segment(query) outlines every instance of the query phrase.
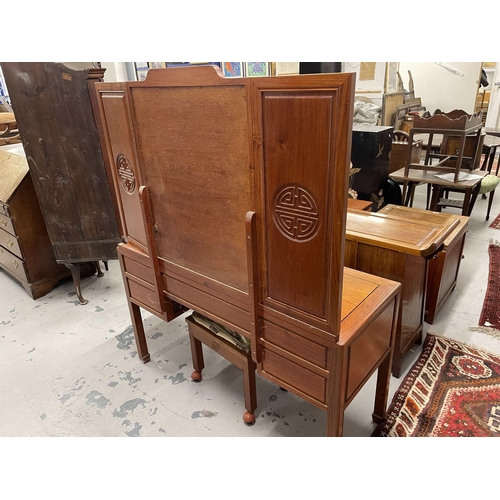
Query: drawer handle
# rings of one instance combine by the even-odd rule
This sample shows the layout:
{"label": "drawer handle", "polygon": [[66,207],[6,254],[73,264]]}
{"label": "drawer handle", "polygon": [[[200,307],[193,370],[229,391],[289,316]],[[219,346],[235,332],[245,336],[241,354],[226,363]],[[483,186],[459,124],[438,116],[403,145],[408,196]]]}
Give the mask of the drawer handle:
{"label": "drawer handle", "polygon": [[12,260],[12,263],[16,270],[19,266],[19,263],[18,262],[14,260],[13,262]]}
{"label": "drawer handle", "polygon": [[0,224],[4,227],[7,227],[7,222],[3,220],[1,222],[0,220]]}
{"label": "drawer handle", "polygon": [[14,243],[13,241],[9,240],[7,240],[7,245],[11,247],[13,247]]}

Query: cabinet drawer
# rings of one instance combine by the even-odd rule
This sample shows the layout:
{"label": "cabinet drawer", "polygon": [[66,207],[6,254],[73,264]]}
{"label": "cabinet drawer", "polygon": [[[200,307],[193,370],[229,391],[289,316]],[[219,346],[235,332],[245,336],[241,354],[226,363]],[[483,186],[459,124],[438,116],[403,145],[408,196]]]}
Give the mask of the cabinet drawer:
{"label": "cabinet drawer", "polygon": [[125,270],[128,273],[149,283],[154,285],[156,280],[155,275],[153,269],[133,260],[129,258],[124,256],[123,258],[123,262]]}
{"label": "cabinet drawer", "polygon": [[15,232],[13,224],[12,219],[1,213],[0,214],[0,229],[3,229],[7,231],[13,235],[15,235]]}
{"label": "cabinet drawer", "polygon": [[326,402],[326,378],[305,368],[282,356],[268,349],[263,349],[262,358],[262,371],[283,382],[283,386],[287,387],[294,388],[324,405]]}
{"label": "cabinet drawer", "polygon": [[6,231],[0,228],[0,246],[2,246],[22,259],[22,255],[20,247],[18,238],[12,235]]}
{"label": "cabinet drawer", "polygon": [[154,310],[161,313],[161,307],[159,298],[157,292],[150,289],[130,279],[127,279],[128,286],[130,293],[130,297],[153,309]]}
{"label": "cabinet drawer", "polygon": [[327,368],[327,348],[323,346],[269,322],[265,320],[264,325],[262,338],[267,341],[307,361],[325,369]]}
{"label": "cabinet drawer", "polygon": [[23,280],[28,282],[28,279],[24,261],[4,248],[0,246],[0,265],[8,270]]}

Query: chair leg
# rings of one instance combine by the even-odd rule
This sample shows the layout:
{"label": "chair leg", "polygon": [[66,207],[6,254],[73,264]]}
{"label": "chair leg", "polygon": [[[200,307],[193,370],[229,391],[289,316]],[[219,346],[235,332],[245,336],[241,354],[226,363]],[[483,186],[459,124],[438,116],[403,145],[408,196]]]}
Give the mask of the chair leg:
{"label": "chair leg", "polygon": [[192,359],[194,370],[191,376],[192,380],[198,382],[202,380],[202,371],[204,368],[204,360],[203,356],[202,343],[190,332],[189,332],[191,352],[192,354]]}
{"label": "chair leg", "polygon": [[488,202],[488,205],[486,217],[487,222],[489,220],[490,212],[494,196],[495,189],[491,191],[490,194]]}

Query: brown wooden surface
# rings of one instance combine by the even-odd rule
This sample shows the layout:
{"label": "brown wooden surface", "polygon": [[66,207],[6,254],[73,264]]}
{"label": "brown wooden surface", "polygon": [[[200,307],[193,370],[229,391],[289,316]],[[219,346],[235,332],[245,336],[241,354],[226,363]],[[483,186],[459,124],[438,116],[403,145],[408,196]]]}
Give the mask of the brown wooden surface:
{"label": "brown wooden surface", "polygon": [[459,223],[447,237],[444,242],[444,247],[429,260],[427,285],[425,303],[425,321],[432,325],[439,310],[456,285],[458,277],[468,225],[469,217],[434,212],[406,207],[388,205],[377,213],[389,216],[402,217],[414,221],[427,221],[437,225],[447,226],[452,221],[458,219]]}
{"label": "brown wooden surface", "polygon": [[[6,154],[0,150],[2,180],[2,192],[7,198],[0,198],[0,205],[2,209],[0,213],[0,266],[21,284],[33,299],[40,298],[46,294],[62,279],[70,275],[66,267],[57,263],[34,188],[30,172],[25,166],[20,167],[19,157],[25,162],[24,158],[17,155]],[[7,174],[11,164],[13,175]]]}
{"label": "brown wooden surface", "polygon": [[373,203],[370,201],[354,199],[355,198],[348,198],[347,205],[348,209],[353,210],[371,211],[371,210]]}
{"label": "brown wooden surface", "polygon": [[50,239],[59,262],[74,262],[104,260],[116,257],[116,246],[120,240],[114,211],[89,98],[86,78],[88,70],[84,63],[1,63],[3,71],[22,138],[29,166]]}
{"label": "brown wooden surface", "polygon": [[395,349],[393,360],[393,373],[396,377],[400,376],[403,358],[413,344],[421,337],[426,307],[427,274],[428,258],[432,262],[434,257],[443,247],[446,241],[460,224],[460,217],[446,214],[433,214],[427,211],[420,211],[392,205],[388,205],[375,214],[347,210],[347,219],[345,265],[352,268],[402,283],[399,319],[396,332]]}
{"label": "brown wooden surface", "polygon": [[[129,285],[142,283],[127,275],[125,255],[143,254],[135,261],[151,269],[147,259],[157,260],[165,296],[251,338],[253,357],[261,374],[328,411],[328,435],[342,435],[343,410],[375,370],[381,365],[374,414],[384,417],[390,372],[386,365],[391,360],[400,284],[343,268],[354,85],[353,74],[306,75],[252,79],[224,79],[216,68],[199,67],[151,70],[145,82],[127,82],[120,107],[131,111],[128,116],[111,103],[117,84],[96,84],[99,121],[108,159],[123,153],[123,144],[132,149],[129,160],[136,176],[150,193],[151,217],[144,217],[145,234],[155,234],[147,242],[147,248],[134,250],[134,241],[118,247],[141,360],[150,359],[138,308],[144,306]],[[349,350],[356,341],[356,352],[374,351],[356,371],[350,386]],[[132,140],[125,144],[115,131],[131,129]],[[123,227],[130,227],[126,209],[122,209]],[[120,183],[117,200],[129,196]],[[369,327],[380,318],[375,331]]]}

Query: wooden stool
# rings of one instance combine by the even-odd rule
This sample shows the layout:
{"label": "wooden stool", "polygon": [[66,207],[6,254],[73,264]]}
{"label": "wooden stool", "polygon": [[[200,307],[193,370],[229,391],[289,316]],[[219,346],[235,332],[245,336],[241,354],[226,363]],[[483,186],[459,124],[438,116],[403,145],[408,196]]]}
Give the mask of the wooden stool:
{"label": "wooden stool", "polygon": [[194,371],[191,376],[193,380],[198,382],[202,380],[202,371],[204,367],[202,344],[210,348],[243,371],[244,391],[245,407],[247,411],[243,414],[243,419],[246,424],[252,425],[255,421],[254,412],[257,406],[256,385],[255,373],[256,369],[256,363],[252,360],[250,352],[247,352],[223,338],[218,336],[206,327],[195,320],[192,315],[186,318],[188,326]]}

